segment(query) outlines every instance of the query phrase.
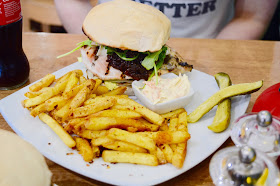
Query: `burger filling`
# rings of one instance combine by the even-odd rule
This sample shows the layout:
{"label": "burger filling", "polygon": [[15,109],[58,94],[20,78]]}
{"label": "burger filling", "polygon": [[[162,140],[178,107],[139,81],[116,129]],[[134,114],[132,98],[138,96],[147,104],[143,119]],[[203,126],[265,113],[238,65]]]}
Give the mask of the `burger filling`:
{"label": "burger filling", "polygon": [[147,55],[147,54],[140,53],[133,51],[126,51],[126,57],[134,60],[128,61],[119,57],[115,52],[112,53],[107,55],[107,60],[106,60],[109,64],[109,66],[111,66],[116,69],[120,70],[122,73],[131,77],[136,80],[144,79],[146,80],[148,79],[151,72],[141,65],[141,63]]}
{"label": "burger filling", "polygon": [[141,52],[126,50],[122,50],[105,46],[100,45],[90,40],[87,40],[77,44],[79,45],[76,48],[69,52],[57,57],[62,57],[71,53],[81,48],[82,61],[92,74],[104,80],[129,80],[131,79],[138,80],[142,79],[149,80],[154,76],[158,77],[157,76],[165,73],[172,72],[177,74],[192,70],[192,65],[188,65],[179,55],[179,54],[167,46],[163,46],[159,51],[151,53],[152,52]]}
{"label": "burger filling", "polygon": [[87,43],[87,44],[82,46],[81,50],[83,61],[89,70],[95,75],[105,80],[118,79],[131,79],[138,80],[143,79],[147,80],[155,74],[158,75],[154,71],[160,68],[163,63],[164,59],[166,55],[166,49],[165,45],[160,51],[152,53],[148,52],[140,52],[128,50],[122,50],[92,43],[91,44]]}

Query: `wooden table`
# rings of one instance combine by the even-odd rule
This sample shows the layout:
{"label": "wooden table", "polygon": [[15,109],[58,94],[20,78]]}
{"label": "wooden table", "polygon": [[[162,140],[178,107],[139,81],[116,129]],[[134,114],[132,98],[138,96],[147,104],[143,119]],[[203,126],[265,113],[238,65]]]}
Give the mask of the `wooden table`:
{"label": "wooden table", "polygon": [[[168,40],[169,45],[177,50],[189,63],[193,64],[195,69],[213,75],[218,72],[225,72],[229,74],[234,84],[240,83],[257,81],[263,79],[265,84],[262,89],[252,95],[250,103],[247,112],[250,112],[257,97],[260,93],[273,84],[280,82],[280,42],[256,41],[235,41],[204,39],[172,39]],[[77,61],[77,57],[80,55],[78,51],[73,54],[57,60],[56,56],[67,52],[74,48],[78,42],[85,40],[87,38],[82,35],[58,34],[34,33],[23,33],[23,48],[29,60],[31,68],[30,79],[28,83],[33,82],[41,78],[47,74],[58,70]],[[209,173],[209,163],[212,155],[200,164],[183,174],[173,179],[160,185],[213,185]],[[103,183],[87,178],[64,168],[49,160],[47,160],[49,167],[53,174],[52,181],[60,186],[67,185],[77,185],[81,186],[86,185],[104,185]],[[12,130],[0,114],[0,129]],[[0,99],[6,97],[19,89],[7,91],[0,91]],[[220,148],[234,145],[229,138]]]}

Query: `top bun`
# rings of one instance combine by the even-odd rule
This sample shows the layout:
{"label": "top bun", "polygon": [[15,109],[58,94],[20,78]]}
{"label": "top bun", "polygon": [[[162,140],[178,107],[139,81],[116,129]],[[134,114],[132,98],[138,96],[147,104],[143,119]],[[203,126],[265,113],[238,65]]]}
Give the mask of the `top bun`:
{"label": "top bun", "polygon": [[1,149],[0,158],[0,185],[5,185],[14,186],[18,185],[35,186],[50,186],[51,182],[51,177],[52,173],[50,172],[43,156],[30,144],[22,139],[17,135],[11,132],[4,130],[0,130],[0,145]]}
{"label": "top bun", "polygon": [[114,0],[109,2],[100,4],[94,7],[87,15],[83,23],[83,31],[91,40],[103,45],[124,50],[130,50],[142,52],[148,51],[153,52],[160,50],[170,37],[171,23],[169,19],[160,11],[152,6],[128,0]]}

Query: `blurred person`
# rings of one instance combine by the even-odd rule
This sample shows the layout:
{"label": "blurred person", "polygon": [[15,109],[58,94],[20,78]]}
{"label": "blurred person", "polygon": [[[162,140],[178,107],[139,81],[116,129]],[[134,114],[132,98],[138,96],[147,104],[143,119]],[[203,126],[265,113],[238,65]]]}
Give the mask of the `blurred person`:
{"label": "blurred person", "polygon": [[[163,12],[171,21],[171,37],[207,38],[228,39],[261,39],[265,33],[277,6],[279,0],[135,0],[135,1],[153,6]],[[82,24],[84,19],[93,6],[90,2],[90,0],[55,0],[56,8],[61,21],[68,33],[82,33]],[[110,0],[99,0],[98,3],[108,2]]]}

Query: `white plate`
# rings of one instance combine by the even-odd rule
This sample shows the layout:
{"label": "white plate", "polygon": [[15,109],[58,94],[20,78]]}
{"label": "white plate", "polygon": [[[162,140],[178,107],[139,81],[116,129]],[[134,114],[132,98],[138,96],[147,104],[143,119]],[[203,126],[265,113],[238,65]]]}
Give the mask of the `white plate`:
{"label": "white plate", "polygon": [[[208,157],[224,143],[228,138],[230,129],[218,134],[212,132],[207,127],[211,122],[215,114],[216,108],[213,109],[202,118],[196,124],[189,124],[189,131],[192,138],[188,141],[187,154],[184,165],[182,169],[178,169],[170,164],[167,164],[154,167],[121,163],[115,164],[105,163],[101,158],[94,160],[94,163],[88,165],[77,152],[67,147],[49,127],[38,119],[31,116],[28,110],[22,107],[21,101],[25,99],[24,93],[28,91],[28,86],[24,88],[8,96],[0,101],[0,112],[11,127],[17,134],[35,146],[44,156],[60,165],[87,177],[104,182],[116,185],[153,185],[161,183],[177,176],[185,172],[198,164]],[[219,89],[213,76],[201,72],[194,69],[192,72],[187,74],[195,92],[193,99],[186,109],[190,113],[200,104],[213,94]],[[244,114],[248,106],[250,99],[250,95],[235,97],[232,102],[232,113],[231,124],[237,118]],[[58,77],[73,69],[81,69],[85,72],[85,68],[82,63],[77,62],[54,73]],[[73,155],[67,155],[67,153],[73,153]]]}

